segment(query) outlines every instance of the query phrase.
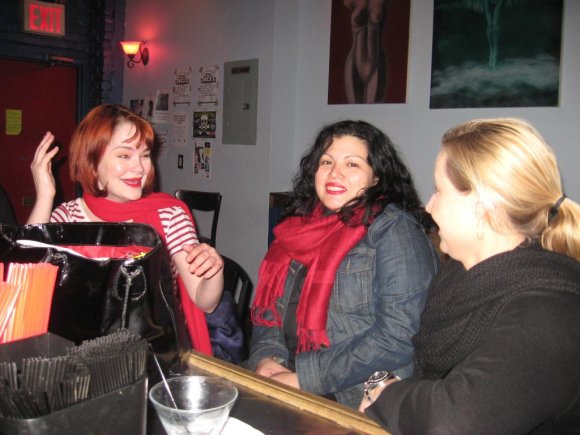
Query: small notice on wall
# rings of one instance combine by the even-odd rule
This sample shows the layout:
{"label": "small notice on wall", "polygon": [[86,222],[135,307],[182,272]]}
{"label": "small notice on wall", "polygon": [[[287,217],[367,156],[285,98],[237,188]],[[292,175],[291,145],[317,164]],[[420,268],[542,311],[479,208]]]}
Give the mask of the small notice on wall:
{"label": "small notice on wall", "polygon": [[216,111],[206,112],[201,111],[197,111],[193,113],[193,138],[215,138],[216,134]]}
{"label": "small notice on wall", "polygon": [[155,134],[156,132],[157,148],[157,152],[158,158],[163,159],[168,156],[168,131],[165,129],[161,129],[157,128]]}
{"label": "small notice on wall", "polygon": [[155,101],[153,116],[152,122],[158,124],[167,124],[169,119],[169,91],[159,90],[157,93]]}
{"label": "small notice on wall", "polygon": [[177,112],[172,114],[173,140],[173,145],[179,147],[185,147],[187,143],[187,130],[188,126],[187,117],[187,113],[181,112]]}
{"label": "small notice on wall", "polygon": [[6,135],[13,136],[20,135],[22,128],[22,110],[10,109],[6,109],[5,114]]}
{"label": "small notice on wall", "polygon": [[193,175],[197,177],[207,178],[209,179],[211,175],[211,157],[212,141],[208,140],[195,140],[194,143],[193,166]]}
{"label": "small notice on wall", "polygon": [[189,106],[191,97],[191,78],[192,69],[190,68],[185,70],[175,70],[174,74],[173,97],[173,104],[174,106],[183,104]]}
{"label": "small notice on wall", "polygon": [[200,77],[200,84],[198,88],[199,95],[198,98],[198,104],[200,107],[205,105],[218,106],[218,76],[219,67],[217,65],[212,68],[208,67],[202,67],[199,69]]}

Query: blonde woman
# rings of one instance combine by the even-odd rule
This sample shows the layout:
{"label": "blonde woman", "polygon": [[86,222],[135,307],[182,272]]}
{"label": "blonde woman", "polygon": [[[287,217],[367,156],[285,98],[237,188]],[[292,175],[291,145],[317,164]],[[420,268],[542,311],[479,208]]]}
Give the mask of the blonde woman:
{"label": "blonde woman", "polygon": [[524,120],[508,119],[474,120],[449,130],[443,137],[442,147],[435,164],[435,191],[426,208],[439,226],[440,248],[452,258],[440,271],[432,282],[418,334],[413,338],[416,352],[416,371],[412,378],[401,381],[394,379],[367,383],[367,395],[360,408],[394,434],[418,433],[423,434],[556,434],[580,433],[580,205],[564,195],[555,156],[538,132]]}

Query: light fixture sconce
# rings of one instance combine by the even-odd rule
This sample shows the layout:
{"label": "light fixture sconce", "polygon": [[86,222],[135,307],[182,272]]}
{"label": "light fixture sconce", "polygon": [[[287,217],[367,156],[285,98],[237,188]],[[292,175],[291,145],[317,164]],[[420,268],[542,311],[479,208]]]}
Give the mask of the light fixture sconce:
{"label": "light fixture sconce", "polygon": [[[124,52],[129,58],[127,66],[132,69],[135,63],[142,63],[144,66],[148,64],[149,60],[149,51],[146,46],[146,41],[121,41],[120,43]],[[135,57],[139,52],[139,57],[137,60]]]}

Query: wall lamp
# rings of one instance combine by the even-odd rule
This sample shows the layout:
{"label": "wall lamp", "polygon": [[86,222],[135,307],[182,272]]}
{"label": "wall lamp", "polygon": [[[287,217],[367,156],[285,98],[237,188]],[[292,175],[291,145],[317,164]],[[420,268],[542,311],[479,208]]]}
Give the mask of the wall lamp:
{"label": "wall lamp", "polygon": [[[144,66],[148,64],[149,60],[149,49],[145,46],[147,41],[121,41],[120,43],[124,52],[128,57],[127,66],[132,69],[135,63],[142,63]],[[135,57],[139,52],[139,57],[137,60]]]}

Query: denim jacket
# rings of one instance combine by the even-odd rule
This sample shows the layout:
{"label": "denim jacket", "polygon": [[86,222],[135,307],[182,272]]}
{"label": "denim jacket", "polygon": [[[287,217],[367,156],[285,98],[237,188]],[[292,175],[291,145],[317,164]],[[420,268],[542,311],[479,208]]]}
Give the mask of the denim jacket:
{"label": "denim jacket", "polygon": [[[327,348],[299,353],[296,357],[296,371],[301,389],[319,395],[334,394],[338,402],[357,409],[363,396],[363,383],[374,372],[380,370],[394,370],[399,377],[407,377],[412,373],[413,349],[411,338],[417,331],[429,284],[439,265],[438,257],[429,239],[414,217],[393,205],[389,205],[370,226],[367,234],[345,257],[339,267],[329,304],[327,325],[326,329],[331,345]],[[257,363],[264,358],[275,357],[287,360],[288,356],[282,328],[254,325],[251,347],[251,353],[248,365],[250,369],[255,370]],[[302,265],[292,260],[285,285],[284,295],[277,301],[276,306],[283,320],[285,315],[289,297]]]}

